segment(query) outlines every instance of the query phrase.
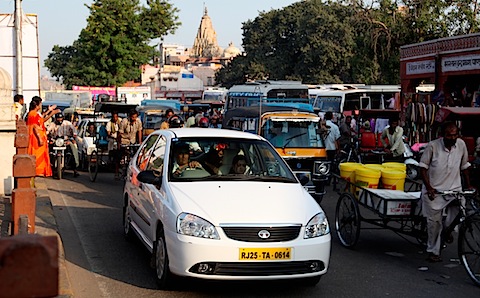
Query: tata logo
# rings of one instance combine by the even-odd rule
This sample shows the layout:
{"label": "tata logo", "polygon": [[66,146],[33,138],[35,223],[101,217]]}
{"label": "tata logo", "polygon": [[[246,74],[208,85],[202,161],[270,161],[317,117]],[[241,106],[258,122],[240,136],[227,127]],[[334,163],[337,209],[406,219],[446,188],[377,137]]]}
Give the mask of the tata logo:
{"label": "tata logo", "polygon": [[258,232],[258,234],[259,238],[264,239],[268,239],[271,235],[269,231],[265,230],[262,230]]}
{"label": "tata logo", "polygon": [[296,156],[296,151],[288,151],[287,154],[294,156]]}

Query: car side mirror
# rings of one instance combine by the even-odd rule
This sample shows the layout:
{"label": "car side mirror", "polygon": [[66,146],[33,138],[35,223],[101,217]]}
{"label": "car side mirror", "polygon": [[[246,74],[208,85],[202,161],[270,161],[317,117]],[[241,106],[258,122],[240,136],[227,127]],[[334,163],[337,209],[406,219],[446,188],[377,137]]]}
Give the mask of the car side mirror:
{"label": "car side mirror", "polygon": [[138,180],[143,183],[150,184],[157,186],[161,186],[162,182],[162,177],[161,172],[153,170],[149,170],[147,171],[143,171],[138,174],[137,177]]}

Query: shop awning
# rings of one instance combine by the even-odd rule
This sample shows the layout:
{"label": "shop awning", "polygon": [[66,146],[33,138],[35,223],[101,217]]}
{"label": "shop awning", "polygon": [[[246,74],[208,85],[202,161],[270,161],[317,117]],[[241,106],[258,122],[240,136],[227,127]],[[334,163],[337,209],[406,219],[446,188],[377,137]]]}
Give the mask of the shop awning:
{"label": "shop awning", "polygon": [[479,117],[480,115],[480,108],[476,107],[443,107],[438,110],[438,111],[435,117],[435,121],[438,122],[461,120],[464,118],[469,117]]}

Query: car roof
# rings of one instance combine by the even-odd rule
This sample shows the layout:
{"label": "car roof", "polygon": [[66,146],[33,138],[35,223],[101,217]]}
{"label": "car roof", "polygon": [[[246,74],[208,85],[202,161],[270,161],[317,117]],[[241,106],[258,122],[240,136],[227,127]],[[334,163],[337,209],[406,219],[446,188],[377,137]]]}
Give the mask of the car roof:
{"label": "car roof", "polygon": [[172,133],[172,137],[182,138],[191,137],[218,137],[235,138],[244,139],[263,140],[263,138],[255,134],[251,133],[244,132],[226,129],[206,128],[174,128],[176,129],[171,129],[167,130]]}

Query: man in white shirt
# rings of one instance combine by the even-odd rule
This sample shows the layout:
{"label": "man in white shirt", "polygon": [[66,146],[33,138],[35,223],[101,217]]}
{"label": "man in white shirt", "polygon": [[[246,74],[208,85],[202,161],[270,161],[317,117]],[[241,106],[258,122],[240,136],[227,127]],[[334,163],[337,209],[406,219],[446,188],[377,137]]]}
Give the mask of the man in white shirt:
{"label": "man in white shirt", "polygon": [[403,161],[403,154],[405,151],[405,147],[403,141],[403,128],[398,125],[398,119],[389,119],[389,125],[386,127],[384,129],[381,136],[381,141],[385,150],[387,154],[384,158],[393,161]]}
{"label": "man in white shirt", "polygon": [[[333,112],[329,111],[325,113],[326,126],[327,126],[329,131],[328,134],[325,139],[325,144],[327,155],[327,160],[328,160],[333,163],[335,159],[337,153],[339,152],[340,148],[339,140],[341,135],[340,136],[340,131],[338,127],[335,123],[332,122],[333,116]],[[327,186],[330,182],[330,177],[327,183],[327,184]]]}
{"label": "man in white shirt", "polygon": [[20,120],[23,119],[26,109],[24,103],[24,99],[23,95],[19,94],[16,94],[14,97],[14,107],[16,120]]}
{"label": "man in white shirt", "polygon": [[[432,141],[427,145],[420,161],[420,171],[424,184],[422,190],[422,213],[427,219],[427,229],[428,233],[427,250],[429,254],[428,261],[433,262],[438,262],[442,261],[440,255],[443,224],[443,209],[447,208],[447,217],[445,221],[445,226],[449,226],[459,211],[459,206],[448,205],[454,197],[450,196],[437,195],[437,191],[458,191],[462,190],[462,184],[461,173],[463,175],[466,188],[471,188],[468,170],[470,164],[468,161],[468,152],[464,141],[458,138],[458,128],[455,123],[451,122],[445,124],[442,128],[442,136],[444,137]],[[451,235],[445,235],[447,243],[451,243],[453,239]]]}
{"label": "man in white shirt", "polygon": [[190,148],[188,144],[184,143],[176,144],[174,151],[175,153],[175,157],[172,170],[173,177],[181,177],[184,171],[203,167],[198,161],[190,161]]}
{"label": "man in white shirt", "polygon": [[58,137],[70,138],[69,146],[71,149],[75,162],[74,173],[74,177],[79,176],[77,169],[79,166],[79,159],[77,143],[76,141],[77,133],[76,129],[70,121],[64,119],[63,114],[59,113],[55,115],[55,121],[49,124],[47,132],[48,134],[54,141]]}

